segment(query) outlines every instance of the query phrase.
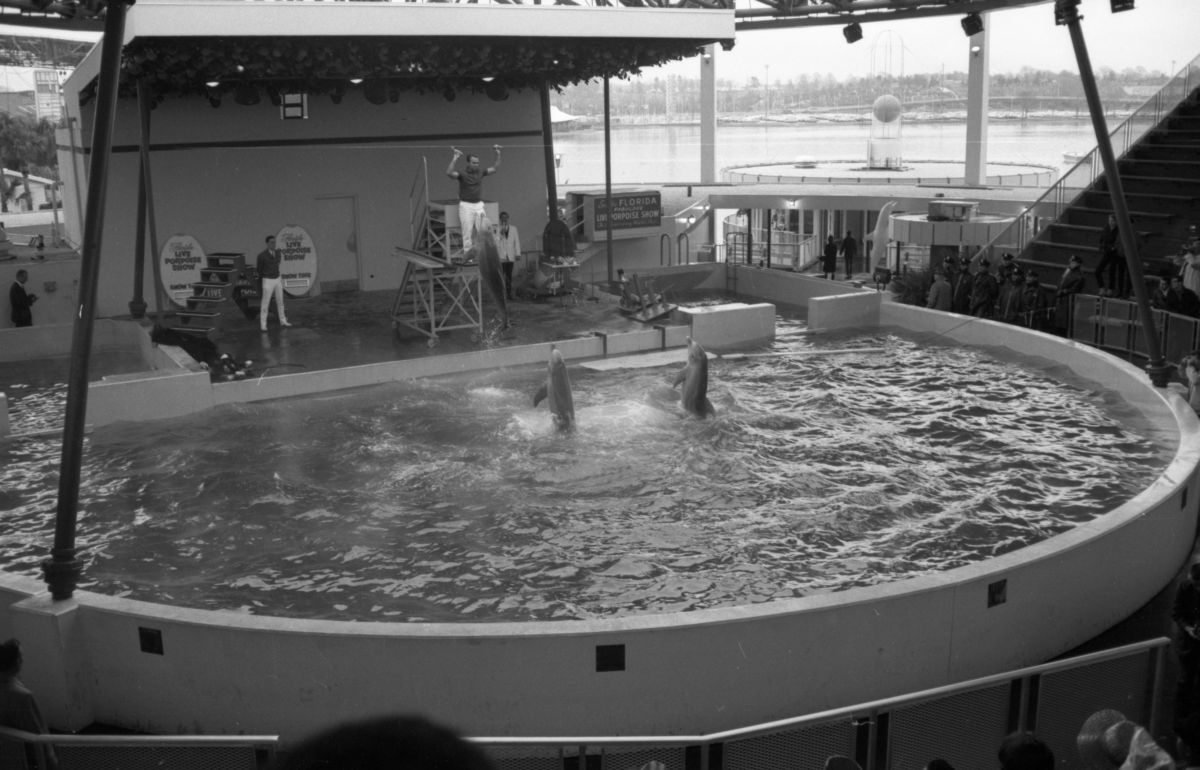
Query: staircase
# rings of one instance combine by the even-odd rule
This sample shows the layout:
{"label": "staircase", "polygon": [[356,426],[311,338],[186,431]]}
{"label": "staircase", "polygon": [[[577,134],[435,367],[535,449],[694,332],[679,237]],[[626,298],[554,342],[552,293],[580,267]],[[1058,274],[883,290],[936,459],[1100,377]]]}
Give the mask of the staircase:
{"label": "staircase", "polygon": [[[1186,67],[1160,92],[1112,133],[1112,141],[1139,252],[1147,279],[1177,269],[1173,260],[1186,240],[1188,226],[1200,221],[1200,56]],[[1024,213],[1010,229],[996,238],[983,252],[996,257],[1005,251],[1018,252],[1020,264],[1058,275],[1072,254],[1081,256],[1085,273],[1091,273],[1099,259],[1098,238],[1107,218],[1114,213],[1110,191],[1098,152],[1094,150]],[[1077,181],[1081,177],[1090,181],[1081,187]],[[1046,223],[1039,228],[1037,222],[1036,214]],[[1054,212],[1045,218],[1047,207]]]}
{"label": "staircase", "polygon": [[257,294],[257,290],[245,275],[246,267],[244,253],[215,252],[206,256],[206,266],[201,269],[201,280],[192,284],[192,296],[186,298],[186,307],[176,312],[180,324],[172,327],[173,331],[203,336],[213,331],[215,320],[222,314],[218,306],[228,301],[235,301],[246,313],[247,303],[251,293]]}

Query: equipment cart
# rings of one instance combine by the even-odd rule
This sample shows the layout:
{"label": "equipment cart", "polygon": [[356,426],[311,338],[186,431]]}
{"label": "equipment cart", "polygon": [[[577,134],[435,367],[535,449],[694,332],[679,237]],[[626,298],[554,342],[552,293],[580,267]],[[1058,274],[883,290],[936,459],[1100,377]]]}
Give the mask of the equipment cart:
{"label": "equipment cart", "polygon": [[402,325],[426,335],[431,348],[437,345],[439,333],[457,329],[474,329],[471,340],[475,343],[483,337],[483,311],[478,267],[473,264],[458,264],[397,246],[394,254],[403,261],[403,275],[393,304],[391,316],[393,328],[397,333]]}

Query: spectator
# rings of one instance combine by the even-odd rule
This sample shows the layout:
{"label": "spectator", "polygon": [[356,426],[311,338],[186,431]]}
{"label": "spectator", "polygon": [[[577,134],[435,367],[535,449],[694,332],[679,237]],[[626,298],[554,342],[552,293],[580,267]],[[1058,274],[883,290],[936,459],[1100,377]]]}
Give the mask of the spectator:
{"label": "spectator", "polygon": [[1169,312],[1177,312],[1177,297],[1171,294],[1171,274],[1165,274],[1159,277],[1157,285],[1150,298],[1150,303],[1152,308],[1162,310]]}
{"label": "spectator", "polygon": [[1055,319],[1060,331],[1069,333],[1073,314],[1074,296],[1082,292],[1085,287],[1085,278],[1081,270],[1082,262],[1081,258],[1076,255],[1070,255],[1068,266],[1061,276],[1055,297]]}
{"label": "spectator", "polygon": [[847,281],[852,278],[854,260],[857,254],[858,246],[856,239],[853,237],[852,232],[848,230],[845,237],[841,243],[841,252],[844,256]]}
{"label": "spectator", "polygon": [[974,279],[970,272],[970,262],[965,262],[958,271],[956,278],[952,284],[953,290],[952,311],[959,313],[966,314],[970,313]]}
{"label": "spectator", "polygon": [[1016,263],[1014,255],[1010,253],[1004,253],[998,272],[998,280],[1002,283],[1010,281],[1012,273],[1016,272],[1020,272],[1020,268]]}
{"label": "spectator", "polygon": [[990,263],[985,259],[981,259],[977,264],[977,271],[974,277],[971,297],[970,314],[982,318],[990,318],[994,317],[999,291],[999,286],[997,280],[990,272]]}
{"label": "spectator", "polygon": [[1086,770],[1174,770],[1174,760],[1154,740],[1146,729],[1126,719],[1122,713],[1111,709],[1105,709],[1088,716],[1077,737],[1079,756]]}
{"label": "spectator", "polygon": [[1121,248],[1115,215],[1110,214],[1100,234],[1098,242],[1099,260],[1096,267],[1095,274],[1100,296],[1122,298],[1127,297],[1130,292],[1130,281],[1127,267]]}
{"label": "spectator", "polygon": [[28,280],[27,270],[21,269],[16,272],[15,280],[10,289],[11,321],[15,327],[29,327],[33,325],[31,309],[34,302],[38,299],[36,295],[26,290],[25,285]]}
{"label": "spectator", "polygon": [[[1187,356],[1179,363],[1178,368],[1179,375],[1187,386],[1187,395],[1189,404],[1200,415],[1200,349]],[[1200,679],[1194,676],[1189,680],[1194,684],[1200,684]],[[1192,649],[1193,657],[1200,657],[1200,650]],[[1179,597],[1177,593],[1176,603],[1178,611]],[[1200,611],[1196,611],[1196,618],[1200,619]],[[1188,688],[1189,693],[1195,688],[1190,686]],[[1179,619],[1175,618],[1178,625]],[[1184,713],[1182,710],[1176,713]],[[1191,625],[1195,627],[1194,621]]]}
{"label": "spectator", "polygon": [[1185,286],[1200,296],[1200,245],[1191,243],[1186,245],[1177,260],[1180,268],[1179,273]]}
{"label": "spectator", "polygon": [[1025,282],[1022,293],[1022,301],[1023,315],[1022,324],[1029,328],[1041,331],[1049,328],[1048,310],[1045,296],[1042,289],[1039,277],[1034,271],[1030,270],[1025,277]]}
{"label": "spectator", "polygon": [[1171,311],[1192,317],[1200,317],[1200,295],[1185,286],[1181,277],[1177,275],[1172,277],[1169,286],[1169,301],[1176,308]]}
{"label": "spectator", "polygon": [[340,724],[311,736],[286,753],[276,763],[277,770],[433,770],[493,770],[493,764],[485,752],[447,728],[421,717],[401,716],[371,718]]}
{"label": "spectator", "polygon": [[1005,737],[999,746],[998,754],[1001,770],[1055,770],[1055,761],[1053,751],[1042,741],[1029,732],[1015,732]]}
{"label": "spectator", "polygon": [[1000,288],[999,309],[999,316],[1002,321],[1012,324],[1023,325],[1024,321],[1024,274],[1018,267],[1008,271],[1008,278]]}
{"label": "spectator", "polygon": [[[33,694],[18,678],[23,662],[20,645],[16,639],[10,639],[0,644],[0,725],[29,733],[44,734],[48,732]],[[39,744],[26,745],[27,761],[31,767],[51,770],[57,766],[57,759],[52,747]]]}
{"label": "spectator", "polygon": [[945,272],[941,267],[933,271],[933,280],[927,296],[926,306],[932,309],[946,311],[950,311],[952,306],[952,289],[946,278]]}
{"label": "spectator", "polygon": [[835,278],[837,269],[836,265],[839,248],[835,235],[829,234],[823,251],[822,266],[822,271],[825,278],[831,280]]}

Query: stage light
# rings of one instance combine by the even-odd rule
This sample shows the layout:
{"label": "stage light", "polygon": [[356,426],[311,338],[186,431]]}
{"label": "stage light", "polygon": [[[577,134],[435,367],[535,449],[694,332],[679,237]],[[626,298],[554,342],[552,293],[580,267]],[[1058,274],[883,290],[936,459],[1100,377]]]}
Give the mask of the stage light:
{"label": "stage light", "polygon": [[976,13],[972,13],[963,17],[961,24],[964,34],[969,37],[983,32],[984,28],[981,17]]}
{"label": "stage light", "polygon": [[484,90],[489,99],[496,101],[501,101],[506,100],[509,96],[507,87],[502,81],[492,80],[491,82],[487,82]]}
{"label": "stage light", "polygon": [[368,102],[375,105],[381,105],[385,103],[388,97],[386,81],[379,79],[367,80],[364,86],[364,95]]}
{"label": "stage light", "polygon": [[1134,0],[1110,0],[1111,12],[1115,13],[1134,9]]}
{"label": "stage light", "polygon": [[340,104],[345,96],[346,90],[346,86],[343,84],[338,84],[333,89],[330,94],[332,102],[335,104]]}
{"label": "stage light", "polygon": [[1073,21],[1078,21],[1077,7],[1080,0],[1056,0],[1054,13],[1056,25],[1066,25]]}
{"label": "stage light", "polygon": [[857,23],[852,23],[843,28],[843,34],[847,42],[851,44],[862,39],[863,35],[861,25]]}

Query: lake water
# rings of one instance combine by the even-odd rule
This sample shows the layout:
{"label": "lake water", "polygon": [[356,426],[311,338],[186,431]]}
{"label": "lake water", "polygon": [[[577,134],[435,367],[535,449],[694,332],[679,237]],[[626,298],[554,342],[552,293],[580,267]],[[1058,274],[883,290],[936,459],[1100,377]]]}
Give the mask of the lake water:
{"label": "lake water", "polygon": [[[799,156],[822,160],[865,160],[870,129],[867,123],[854,124],[839,123],[811,125],[718,126],[716,155],[718,168],[775,161],[793,161]],[[612,175],[614,184],[631,184],[700,181],[700,127],[696,125],[612,127]],[[1095,146],[1095,138],[1088,118],[1076,120],[1036,121],[990,121],[988,161],[1040,164],[1064,171],[1063,152],[1087,152]],[[562,185],[604,183],[604,133],[602,129],[555,133],[555,152],[563,155],[557,178]],[[967,128],[965,122],[909,123],[902,128],[903,157],[915,160],[964,160]]]}

